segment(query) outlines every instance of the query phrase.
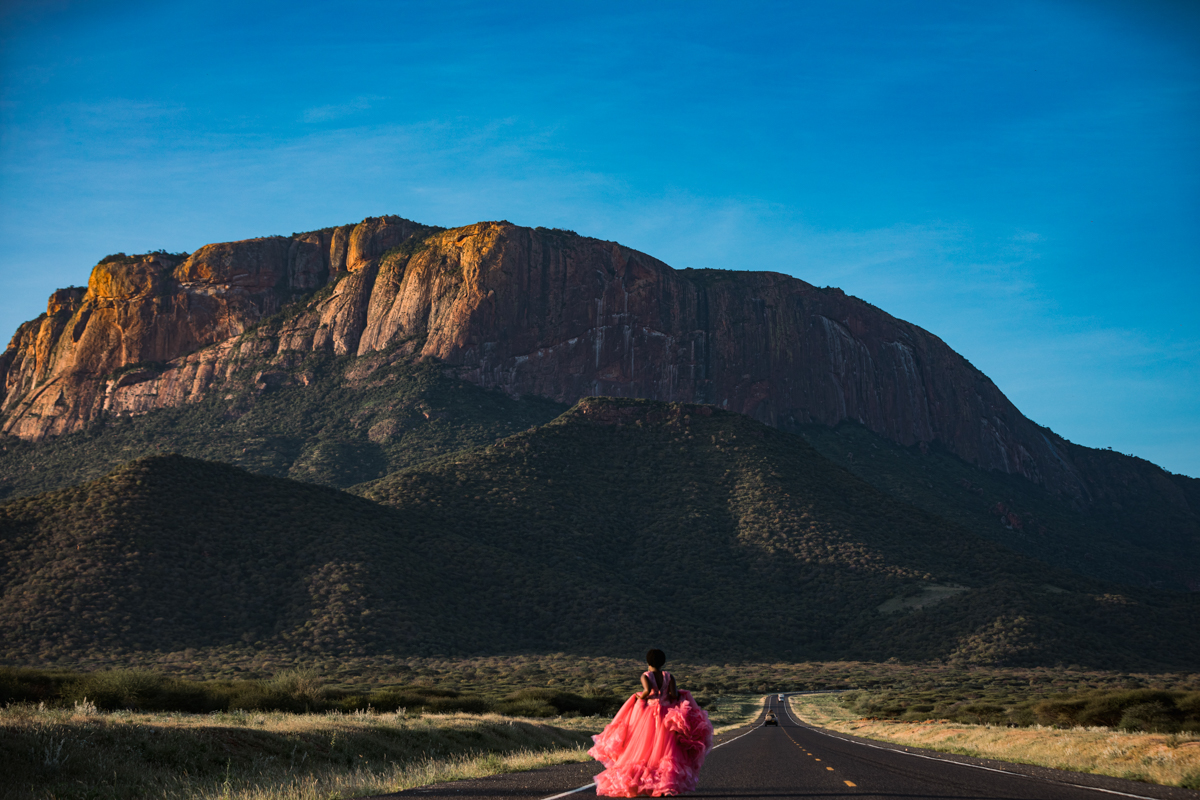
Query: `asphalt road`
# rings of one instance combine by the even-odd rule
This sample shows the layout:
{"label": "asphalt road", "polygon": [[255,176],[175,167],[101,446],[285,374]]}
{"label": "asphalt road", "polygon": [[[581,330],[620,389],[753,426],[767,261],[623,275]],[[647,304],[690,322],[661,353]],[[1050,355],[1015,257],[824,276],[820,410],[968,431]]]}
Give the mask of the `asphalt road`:
{"label": "asphalt road", "polygon": [[[1200,792],[1150,785],[1131,781],[945,754],[869,741],[804,725],[793,717],[785,704],[772,695],[757,723],[719,737],[702,770],[699,789],[688,797],[754,799],[847,797],[916,800],[923,798],[965,798],[988,800],[1103,800],[1123,797],[1200,800]],[[597,763],[563,765],[542,770],[425,787],[387,797],[454,798],[458,800],[584,800],[596,796],[590,782],[600,767]],[[761,724],[766,711],[775,711],[779,723],[776,727]]]}

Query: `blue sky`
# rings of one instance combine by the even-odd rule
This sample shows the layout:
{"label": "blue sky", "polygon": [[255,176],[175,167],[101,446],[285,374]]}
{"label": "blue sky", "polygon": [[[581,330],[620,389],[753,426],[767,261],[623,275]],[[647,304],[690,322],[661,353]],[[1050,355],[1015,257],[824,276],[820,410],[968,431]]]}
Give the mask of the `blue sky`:
{"label": "blue sky", "polygon": [[1200,3],[1092,2],[493,3],[218,2],[1,2],[0,32],[0,336],[39,313],[53,288],[85,283],[91,266],[108,253],[193,250],[201,244],[318,228],[387,213],[448,227],[490,218],[570,229],[633,246],[676,266],[774,270],[845,290],[935,333],[991,377],[1025,414],[1075,442],[1139,455],[1174,471],[1200,477]]}

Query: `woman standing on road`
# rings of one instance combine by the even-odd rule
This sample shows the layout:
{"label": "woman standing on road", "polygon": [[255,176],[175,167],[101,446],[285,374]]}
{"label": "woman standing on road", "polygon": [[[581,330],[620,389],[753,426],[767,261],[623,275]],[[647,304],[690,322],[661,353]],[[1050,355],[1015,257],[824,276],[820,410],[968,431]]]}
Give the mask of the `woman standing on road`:
{"label": "woman standing on road", "polygon": [[662,670],[666,658],[662,650],[652,649],[645,656],[649,668],[641,677],[643,691],[632,695],[601,734],[592,737],[595,743],[588,753],[607,768],[596,777],[596,793],[601,796],[622,797],[675,795],[694,790],[697,785],[699,770],[712,743],[713,728],[705,711],[696,704],[689,692],[678,690],[672,675]]}

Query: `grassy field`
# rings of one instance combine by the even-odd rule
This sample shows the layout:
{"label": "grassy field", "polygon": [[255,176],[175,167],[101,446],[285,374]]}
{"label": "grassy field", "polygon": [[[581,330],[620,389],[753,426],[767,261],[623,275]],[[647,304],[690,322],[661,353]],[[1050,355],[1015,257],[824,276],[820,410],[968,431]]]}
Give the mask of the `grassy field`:
{"label": "grassy field", "polygon": [[1200,733],[1160,734],[1126,732],[1103,726],[1067,728],[1055,728],[1038,725],[1021,728],[996,725],[975,725],[933,720],[918,723],[863,718],[845,706],[837,695],[803,695],[790,698],[792,711],[799,718],[812,724],[857,736],[952,753],[1117,777],[1200,790]]}
{"label": "grassy field", "polygon": [[[44,798],[144,796],[170,798],[292,798],[343,797],[577,759],[616,706],[636,690],[643,665],[635,658],[523,655],[465,658],[354,659],[270,672],[257,662],[218,663],[216,652],[190,662],[161,662],[162,672],[0,668],[0,746],[0,752],[17,754],[3,797]],[[813,722],[866,736],[912,736],[911,744],[1187,786],[1195,785],[1200,741],[1177,719],[1177,734],[1136,734],[1095,727],[1073,730],[995,725],[910,724],[936,716],[993,713],[1010,722],[1013,709],[1076,709],[1079,719],[1093,719],[1095,700],[1158,691],[1185,701],[1200,689],[1200,675],[1181,673],[1149,674],[1042,668],[988,668],[933,664],[846,662],[672,663],[667,666],[703,703],[719,731],[756,715],[767,692],[831,689],[853,690],[803,709]],[[312,708],[333,713],[300,714],[271,712],[271,702],[280,710]],[[605,703],[605,713],[582,712],[580,701]],[[505,715],[444,713],[459,710],[505,711]]]}
{"label": "grassy field", "polygon": [[73,709],[47,710],[15,705],[0,711],[0,750],[6,753],[6,776],[0,797],[45,799],[154,797],[190,800],[203,798],[290,799],[345,797],[390,792],[421,785],[588,759],[589,734],[603,726],[601,718],[542,721],[486,715],[325,714],[315,715],[277,713],[162,714],[100,713],[82,704]]}
{"label": "grassy field", "polygon": [[706,710],[717,734],[739,727],[756,718],[759,714],[765,702],[766,695],[741,695],[718,698],[708,703]]}
{"label": "grassy field", "polygon": [[[344,657],[303,662],[303,669],[268,654],[239,653],[215,648],[163,654],[112,653],[105,661],[65,662],[56,668],[0,667],[0,704],[25,702],[70,706],[84,695],[108,709],[200,711],[233,710],[237,698],[245,710],[305,710],[304,704],[248,707],[248,700],[266,700],[280,693],[311,704],[314,690],[328,705],[309,708],[316,711],[365,709],[440,712],[482,710],[516,716],[554,716],[571,711],[555,693],[621,702],[637,689],[643,665],[638,657],[582,656],[560,653],[451,658]],[[1200,674],[1123,672],[1044,667],[1026,668],[970,667],[936,663],[798,662],[745,661],[721,664],[672,659],[666,667],[708,708],[720,698],[783,691],[856,690],[857,717],[892,717],[907,721],[924,721],[922,714],[978,714],[983,706],[1000,707],[1001,718],[963,718],[956,721],[1010,723],[1006,709],[1033,701],[1124,690],[1200,693]],[[117,693],[123,670],[111,670],[121,662],[159,675],[159,681],[133,680],[134,686]],[[518,711],[507,707],[507,701],[536,700],[535,693],[548,693],[547,704]],[[184,699],[202,694],[210,706],[165,705],[173,692]],[[313,671],[317,687],[311,690],[293,679]],[[449,701],[485,704],[480,707],[445,707]],[[150,694],[138,694],[146,687],[161,687]],[[580,713],[610,713],[609,707]],[[404,699],[392,708],[383,701]],[[1079,724],[1097,724],[1088,717]]]}
{"label": "grassy field", "polygon": [[839,695],[839,703],[859,717],[907,722],[940,721],[1022,727],[1042,725],[1064,728],[1099,726],[1154,733],[1183,733],[1200,734],[1200,690],[1195,681],[1181,681],[1172,686],[1147,686],[1132,677],[1119,686],[1078,685],[1070,691],[1042,683],[1029,686],[999,685],[985,688],[948,685],[924,685],[878,691],[852,691]]}
{"label": "grassy field", "polygon": [[[379,794],[435,783],[530,769],[573,761],[587,761],[592,736],[608,722],[608,716],[563,716],[547,719],[458,714],[221,712],[211,714],[103,712],[85,700],[60,709],[19,703],[0,709],[0,752],[4,752],[6,774],[0,798],[53,800],[143,797],[176,800],[299,800]],[[711,716],[718,729],[738,726],[759,713],[762,696],[739,695],[719,698],[711,703]]]}

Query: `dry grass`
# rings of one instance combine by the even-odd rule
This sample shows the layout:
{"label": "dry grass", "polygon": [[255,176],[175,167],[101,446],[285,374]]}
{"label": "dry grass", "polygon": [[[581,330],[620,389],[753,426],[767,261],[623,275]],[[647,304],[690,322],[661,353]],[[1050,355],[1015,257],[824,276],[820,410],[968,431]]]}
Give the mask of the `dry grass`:
{"label": "dry grass", "polygon": [[[592,736],[608,722],[608,717],[560,717],[548,720],[487,715],[442,715],[240,712],[206,714],[101,712],[86,702],[70,708],[48,708],[22,704],[0,709],[0,752],[5,753],[5,781],[0,787],[0,799],[55,800],[143,797],[176,800],[313,800],[380,794],[436,783],[537,768],[565,762],[587,761]],[[713,721],[721,730],[740,726],[760,712],[763,696],[736,695],[720,698],[710,706]]]}
{"label": "dry grass", "polygon": [[743,726],[752,721],[759,715],[766,701],[766,695],[736,695],[720,698],[709,706],[707,710],[711,721],[714,726],[714,733],[719,734]]}
{"label": "dry grass", "polygon": [[790,698],[791,708],[796,717],[812,724],[857,736],[934,750],[1082,772],[1100,774],[1165,785],[1200,789],[1200,736],[1192,734],[1164,734],[1128,733],[1102,727],[1060,729],[1037,726],[1024,728],[939,722],[912,723],[863,719],[839,705],[835,695],[802,695]]}
{"label": "dry grass", "polygon": [[607,720],[596,718],[533,720],[498,716],[373,714],[292,715],[280,713],[174,714],[98,713],[90,706],[56,710],[14,705],[0,711],[0,751],[5,753],[5,775],[0,797],[65,800],[72,798],[169,798],[173,800],[304,800],[385,793],[432,783],[529,769],[571,761],[586,761],[591,732],[598,731]]}

